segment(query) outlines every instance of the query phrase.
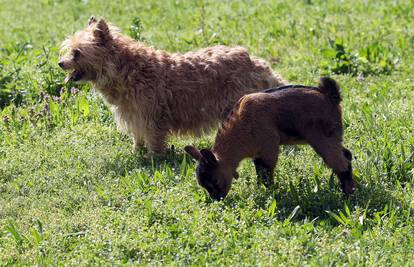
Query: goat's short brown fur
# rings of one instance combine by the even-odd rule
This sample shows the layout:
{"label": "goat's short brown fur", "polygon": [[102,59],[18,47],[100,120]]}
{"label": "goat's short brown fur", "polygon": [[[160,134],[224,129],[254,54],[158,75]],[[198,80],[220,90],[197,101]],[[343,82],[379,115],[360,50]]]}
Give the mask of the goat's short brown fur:
{"label": "goat's short brown fur", "polygon": [[285,83],[282,78],[274,73],[265,61],[254,57],[250,57],[245,48],[236,47],[217,46],[183,54],[171,54],[148,47],[120,33],[118,29],[102,20],[91,18],[88,27],[63,42],[64,54],[59,63],[62,68],[70,72],[66,80],[79,81],[90,81],[112,107],[119,129],[133,136],[135,149],[145,143],[152,152],[164,152],[166,145],[166,139],[169,134],[192,134],[197,135],[209,129],[225,118],[232,107],[242,95]]}
{"label": "goat's short brown fur", "polygon": [[209,193],[213,199],[222,199],[228,194],[239,163],[244,158],[253,158],[258,177],[267,187],[273,183],[273,172],[276,165],[280,145],[291,144],[310,144],[315,150],[334,171],[338,175],[343,192],[347,194],[354,193],[355,185],[352,174],[352,153],[342,145],[343,133],[341,114],[339,85],[332,79],[322,77],[319,87],[299,88],[292,88],[245,95],[240,99],[218,133],[212,151],[205,149],[198,151],[195,147],[189,146],[185,147],[186,152],[199,161],[197,172],[198,181]]}

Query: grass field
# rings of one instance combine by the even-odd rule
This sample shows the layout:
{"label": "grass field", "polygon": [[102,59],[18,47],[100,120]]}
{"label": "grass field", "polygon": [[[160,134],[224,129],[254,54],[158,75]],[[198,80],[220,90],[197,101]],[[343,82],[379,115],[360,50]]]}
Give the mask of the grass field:
{"label": "grass field", "polygon": [[[414,266],[414,54],[414,1],[287,1],[128,1],[0,0],[0,265],[117,265],[133,263],[159,265],[383,265]],[[63,85],[64,74],[57,66],[60,42],[67,36],[84,27],[91,14],[105,17],[130,35],[160,49],[183,52],[214,44],[243,45],[252,53],[271,62],[274,69],[291,82],[314,85],[319,76],[329,74],[340,82],[343,92],[345,143],[355,155],[354,172],[358,185],[355,195],[347,199],[340,193],[336,179],[310,147],[285,147],[278,162],[275,187],[267,190],[257,185],[252,162],[245,160],[239,168],[241,178],[236,181],[228,197],[223,202],[212,202],[195,181],[195,163],[184,156],[182,148],[189,143],[204,147],[212,146],[214,133],[201,139],[176,137],[169,141],[177,151],[149,162],[143,154],[133,155],[131,138],[118,133],[110,112],[98,94],[87,85]]]}

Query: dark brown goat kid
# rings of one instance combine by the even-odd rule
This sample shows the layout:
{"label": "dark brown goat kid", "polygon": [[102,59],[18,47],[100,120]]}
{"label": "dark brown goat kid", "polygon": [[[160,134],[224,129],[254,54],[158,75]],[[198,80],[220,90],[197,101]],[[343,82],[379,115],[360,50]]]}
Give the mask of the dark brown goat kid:
{"label": "dark brown goat kid", "polygon": [[267,187],[273,184],[273,172],[276,165],[280,145],[309,144],[323,159],[326,164],[334,170],[338,177],[342,191],[346,194],[352,194],[355,190],[355,184],[352,173],[352,153],[342,145],[343,137],[343,132],[340,103],[341,99],[339,86],[333,79],[325,77],[320,79],[319,87],[295,86],[268,90],[263,92],[245,95],[238,102],[218,132],[214,146],[211,151],[207,149],[199,150],[192,146],[185,147],[185,151],[198,161],[197,176],[199,184],[206,189],[211,197],[216,200],[223,199],[229,192],[233,178],[237,178],[236,170],[241,160],[245,158],[253,158],[258,178]]}

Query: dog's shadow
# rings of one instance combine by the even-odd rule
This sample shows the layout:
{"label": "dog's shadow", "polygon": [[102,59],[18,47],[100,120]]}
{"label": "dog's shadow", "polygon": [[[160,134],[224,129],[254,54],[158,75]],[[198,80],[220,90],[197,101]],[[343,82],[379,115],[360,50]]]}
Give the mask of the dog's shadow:
{"label": "dog's shadow", "polygon": [[156,171],[163,169],[167,166],[179,174],[181,165],[182,165],[183,161],[190,162],[190,158],[186,157],[184,152],[178,151],[173,146],[165,152],[167,153],[159,155],[150,155],[147,150],[143,148],[136,152],[127,154],[123,153],[116,155],[113,158],[107,159],[103,165],[103,172],[107,173],[111,173],[116,176],[124,176],[128,173],[130,173],[135,170],[143,170],[147,171],[152,174]]}

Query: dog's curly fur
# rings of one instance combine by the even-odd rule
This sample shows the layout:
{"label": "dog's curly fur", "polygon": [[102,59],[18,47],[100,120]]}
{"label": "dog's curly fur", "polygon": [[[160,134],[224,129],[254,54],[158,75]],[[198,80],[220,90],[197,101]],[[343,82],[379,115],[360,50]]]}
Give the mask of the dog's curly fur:
{"label": "dog's curly fur", "polygon": [[212,127],[217,122],[224,119],[238,99],[243,95],[286,83],[279,75],[275,74],[264,60],[250,56],[244,47],[215,46],[183,54],[172,54],[149,47],[121,34],[117,28],[108,24],[102,19],[98,21],[92,17],[87,28],[78,32],[72,37],[63,42],[62,48],[65,52],[58,64],[64,69],[71,72],[65,80],[90,81],[112,107],[119,129],[134,137],[134,149],[145,143],[151,151],[158,153],[165,151],[167,136],[172,133],[198,135]]}

